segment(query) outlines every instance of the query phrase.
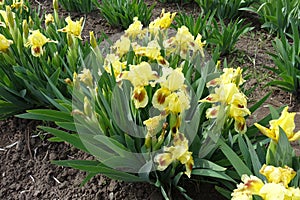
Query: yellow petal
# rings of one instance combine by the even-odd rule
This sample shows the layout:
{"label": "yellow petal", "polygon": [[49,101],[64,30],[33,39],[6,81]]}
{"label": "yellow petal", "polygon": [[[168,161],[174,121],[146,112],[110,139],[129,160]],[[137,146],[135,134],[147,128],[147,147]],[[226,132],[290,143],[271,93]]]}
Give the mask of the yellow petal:
{"label": "yellow petal", "polygon": [[298,131],[298,132],[294,134],[290,139],[289,137],[289,141],[291,141],[292,142],[300,139],[300,131]]}
{"label": "yellow petal", "polygon": [[258,128],[261,133],[274,140],[277,142],[278,141],[278,137],[275,133],[275,132],[257,123],[254,123],[254,125]]}

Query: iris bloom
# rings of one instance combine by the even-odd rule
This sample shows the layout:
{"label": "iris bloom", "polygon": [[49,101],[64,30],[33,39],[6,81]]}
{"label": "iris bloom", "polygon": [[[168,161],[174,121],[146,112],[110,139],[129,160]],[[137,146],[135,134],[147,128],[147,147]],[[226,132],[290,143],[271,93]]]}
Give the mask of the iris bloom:
{"label": "iris bloom", "polygon": [[4,35],[0,34],[0,52],[6,52],[10,46],[10,45],[14,43],[13,42],[12,40],[8,40]]}
{"label": "iris bloom", "polygon": [[43,47],[46,43],[51,42],[55,42],[57,41],[53,41],[47,38],[38,30],[33,30],[35,31],[31,31],[31,35],[28,37],[28,41],[25,45],[25,47],[31,47],[31,51],[32,55],[36,57],[41,57],[39,56],[43,55]]}
{"label": "iris bloom", "polygon": [[243,182],[237,185],[237,189],[235,189],[231,195],[232,196],[232,200],[252,200],[252,195],[256,194],[257,195],[258,195],[260,190],[264,185],[263,181],[257,177],[252,175],[249,176],[244,174],[241,178],[242,181]]}
{"label": "iris bloom", "polygon": [[229,68],[224,68],[223,70],[223,74],[218,78],[212,80],[208,82],[206,86],[209,87],[214,87],[218,85],[232,83],[236,84],[238,86],[242,85],[245,81],[242,77],[242,70],[239,66],[237,69]]}
{"label": "iris bloom", "polygon": [[263,166],[260,171],[262,175],[266,176],[268,182],[265,183],[260,179],[254,176],[250,175],[250,177],[247,175],[242,175],[242,181],[244,182],[237,185],[237,189],[235,189],[231,195],[233,200],[252,200],[252,195],[256,195],[260,196],[264,200],[296,200],[300,199],[300,188],[288,187],[289,182],[293,179],[296,174],[294,170],[286,166],[284,168],[264,165]]}
{"label": "iris bloom", "polygon": [[134,87],[141,86],[145,86],[150,84],[148,83],[152,80],[156,80],[157,78],[157,74],[154,70],[153,72],[151,66],[149,63],[145,62],[141,62],[140,64],[136,65],[130,65],[130,70],[128,71],[124,71],[121,76],[122,79],[125,79],[130,81]]}
{"label": "iris bloom", "polygon": [[54,18],[52,14],[46,14],[45,17],[45,25],[48,26],[49,24],[54,22]]}
{"label": "iris bloom", "polygon": [[149,30],[151,34],[156,35],[160,29],[165,29],[169,28],[169,27],[172,23],[174,18],[175,18],[176,13],[172,13],[172,14],[169,12],[165,13],[165,9],[162,9],[162,12],[159,18],[156,19],[149,24]]}
{"label": "iris bloom", "polygon": [[129,80],[134,87],[134,92],[133,90],[132,98],[137,109],[138,108],[142,108],[146,106],[148,102],[148,96],[146,91],[144,87],[150,84],[150,81],[157,79],[156,71],[152,71],[152,69],[149,63],[145,62],[141,62],[140,64],[136,65],[130,65],[130,69],[131,70],[122,72],[119,77],[123,79]]}
{"label": "iris bloom", "polygon": [[126,68],[126,62],[120,62],[120,57],[114,54],[108,54],[105,59],[104,62],[104,69],[110,74],[112,74],[111,68],[112,68],[114,72],[114,76],[117,77],[121,74],[122,70]]}
{"label": "iris bloom", "polygon": [[213,103],[219,102],[223,103],[227,105],[230,104],[234,95],[239,93],[239,91],[235,84],[231,83],[227,84],[223,84],[219,86],[221,87],[215,88],[215,94],[211,94],[205,98],[201,100],[200,101],[200,102],[204,102]]}
{"label": "iris bloom", "polygon": [[64,20],[67,22],[67,26],[63,28],[58,30],[58,31],[63,32],[65,32],[76,37],[81,40],[82,40],[81,35],[82,27],[83,17],[81,17],[79,21],[73,22],[75,21],[72,21],[70,16],[69,16]]}
{"label": "iris bloom", "polygon": [[192,155],[192,154],[193,153],[188,151],[188,141],[185,136],[181,133],[176,133],[173,140],[173,145],[169,147],[165,147],[164,149],[164,153],[159,154],[154,157],[154,161],[159,164],[158,165],[158,170],[163,171],[173,162],[177,160],[180,161],[181,164],[185,164],[186,170],[185,174],[189,177],[191,176],[192,166],[193,168],[194,163]]}
{"label": "iris bloom", "polygon": [[153,106],[158,109],[162,111],[169,111],[175,113],[180,113],[186,110],[190,107],[190,100],[188,95],[186,91],[186,87],[184,83],[185,79],[185,78],[181,70],[183,70],[180,68],[175,68],[177,69],[163,70],[163,75],[155,82],[160,84],[161,88],[156,91],[153,96],[152,101]]}
{"label": "iris bloom", "polygon": [[129,26],[127,30],[125,30],[125,36],[132,38],[136,38],[137,36],[141,34],[143,35],[142,30],[143,25],[142,24],[138,19],[138,17],[134,17],[133,19],[133,23]]}
{"label": "iris bloom", "polygon": [[276,120],[272,120],[269,122],[270,126],[270,128],[267,128],[257,123],[254,124],[260,131],[262,133],[268,137],[272,139],[276,142],[278,142],[279,136],[279,127],[281,127],[286,134],[287,137],[289,141],[295,141],[299,139],[300,139],[300,131],[294,133],[295,126],[294,119],[296,114],[295,112],[289,113],[288,111],[288,107],[285,107],[281,114],[280,118]]}
{"label": "iris bloom", "polygon": [[112,47],[112,49],[114,49],[116,54],[120,57],[121,57],[127,53],[129,52],[130,48],[131,42],[128,37],[122,36],[121,37],[121,38],[115,42],[115,43]]}
{"label": "iris bloom", "polygon": [[6,0],[0,0],[0,6],[3,5],[4,5],[5,1]]}
{"label": "iris bloom", "polygon": [[158,63],[164,66],[166,66],[168,65],[168,61],[164,59],[161,55],[161,49],[160,45],[159,45],[157,40],[153,40],[148,43],[147,47],[143,46],[139,46],[138,44],[135,44],[134,49],[135,54],[141,56],[145,56],[149,58],[151,60],[157,60]]}
{"label": "iris bloom", "polygon": [[193,51],[198,51],[202,54],[200,55],[204,57],[204,52],[203,47],[205,46],[206,42],[207,41],[202,42],[202,35],[198,34],[194,42],[192,43],[193,47]]}
{"label": "iris bloom", "polygon": [[284,168],[280,167],[268,166],[264,164],[261,169],[260,172],[260,173],[266,177],[269,183],[281,183],[287,188],[291,180],[296,176],[296,172],[293,169],[286,166]]}
{"label": "iris bloom", "polygon": [[179,53],[181,57],[185,59],[188,52],[191,48],[191,44],[194,44],[194,36],[190,33],[188,28],[185,26],[181,26],[183,27],[178,28],[177,32],[175,36],[168,39],[169,40],[164,41],[164,46],[167,50],[168,53],[175,53],[173,52]]}

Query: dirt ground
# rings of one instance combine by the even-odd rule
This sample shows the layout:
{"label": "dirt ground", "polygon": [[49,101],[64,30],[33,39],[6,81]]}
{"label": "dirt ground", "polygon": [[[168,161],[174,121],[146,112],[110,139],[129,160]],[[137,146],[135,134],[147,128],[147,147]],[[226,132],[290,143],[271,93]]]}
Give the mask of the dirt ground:
{"label": "dirt ground", "polygon": [[[61,143],[51,143],[46,140],[51,136],[44,134],[35,127],[43,122],[25,120],[12,117],[6,120],[0,121],[0,158],[1,162],[0,169],[0,199],[119,199],[134,199],[138,200],[147,199],[157,200],[162,199],[159,189],[152,185],[145,183],[126,183],[119,181],[111,180],[103,176],[98,175],[81,188],[80,184],[85,177],[86,173],[76,170],[57,166],[50,163],[51,160],[76,159],[93,159],[93,157],[79,151],[67,144]],[[299,114],[296,118],[296,129],[300,130],[300,105],[286,93],[274,88],[263,88],[264,84],[274,76],[262,68],[265,65],[270,66],[274,65],[266,52],[272,50],[272,37],[266,32],[257,28],[250,33],[246,35],[238,42],[237,46],[238,50],[235,54],[236,59],[234,63],[239,66],[249,68],[248,73],[253,75],[247,82],[247,88],[258,84],[258,88],[249,96],[249,101],[253,103],[259,99],[271,89],[273,94],[263,106],[248,119],[250,124],[268,114],[267,104],[277,107],[285,105],[289,105],[291,110]],[[122,31],[115,28],[111,28],[100,15],[98,11],[96,11],[86,15],[86,21],[83,33],[83,37],[87,37],[90,30],[94,30],[95,34],[100,35],[102,31],[109,35]],[[207,185],[191,186],[189,189],[193,199],[208,199],[220,200],[225,199],[217,193],[212,186]],[[158,3],[154,11],[153,18],[156,18],[160,13],[162,8],[165,7],[167,11],[179,11],[177,4],[169,4],[165,5]],[[32,0],[32,5],[35,7],[39,6],[49,14],[52,9],[52,0],[48,0],[42,1]],[[200,11],[195,4],[188,4],[182,8],[184,12],[196,14]],[[77,13],[68,13],[60,9],[62,17],[70,14],[74,19],[81,16]],[[259,27],[257,19],[254,20],[250,18],[249,22],[253,22],[253,26]],[[176,194],[174,199],[184,199]],[[294,144],[297,151],[297,153],[300,145]],[[153,2],[149,0],[148,3]],[[228,57],[229,60],[233,58]]]}

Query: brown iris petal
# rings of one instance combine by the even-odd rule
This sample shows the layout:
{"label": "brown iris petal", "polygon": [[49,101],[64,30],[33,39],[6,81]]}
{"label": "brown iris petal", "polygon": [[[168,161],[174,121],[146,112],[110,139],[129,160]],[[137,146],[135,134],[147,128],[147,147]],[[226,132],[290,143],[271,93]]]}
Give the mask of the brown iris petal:
{"label": "brown iris petal", "polygon": [[165,101],[166,97],[167,96],[162,93],[160,93],[159,92],[158,97],[157,99],[159,104],[163,104]]}
{"label": "brown iris petal", "polygon": [[35,54],[39,55],[41,52],[41,48],[39,47],[35,47],[34,49],[33,47],[33,52],[34,50]]}
{"label": "brown iris petal", "polygon": [[144,99],[146,95],[147,94],[143,91],[138,91],[140,92],[135,92],[133,97],[135,97],[133,98],[140,102],[142,102]]}
{"label": "brown iris petal", "polygon": [[238,108],[244,108],[244,105],[238,104]]}

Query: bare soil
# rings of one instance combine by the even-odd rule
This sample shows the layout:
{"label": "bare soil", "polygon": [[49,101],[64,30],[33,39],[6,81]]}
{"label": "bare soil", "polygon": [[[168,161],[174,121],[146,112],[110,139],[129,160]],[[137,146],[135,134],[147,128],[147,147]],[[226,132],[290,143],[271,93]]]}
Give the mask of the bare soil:
{"label": "bare soil", "polygon": [[[1,162],[0,169],[0,199],[135,199],[139,200],[146,199],[151,199],[156,200],[163,199],[159,190],[154,186],[147,183],[128,183],[113,180],[101,175],[97,175],[84,186],[79,186],[87,174],[80,171],[68,168],[61,167],[51,164],[51,160],[78,159],[86,159],[90,160],[94,158],[64,143],[52,143],[46,140],[50,137],[36,128],[37,125],[41,125],[43,122],[25,120],[12,117],[6,120],[0,121],[0,158]],[[267,81],[271,80],[274,75],[263,69],[263,66],[275,66],[266,52],[272,51],[272,41],[273,37],[266,32],[259,29],[259,23],[256,16],[249,15],[249,21],[257,28],[250,33],[244,36],[237,44],[237,51],[234,56],[229,56],[227,59],[236,65],[248,69],[247,73],[252,75],[247,82],[246,88],[250,88],[254,86],[258,86],[256,90],[249,96],[249,101],[253,103],[265,95],[268,91],[272,90],[273,94],[261,108],[253,114],[248,120],[250,125],[268,114],[267,104],[277,107],[285,105],[290,105],[290,110],[300,114],[300,106],[294,98],[290,99],[289,94],[273,88],[263,88]],[[85,27],[83,33],[83,38],[88,39],[89,31],[92,30],[99,36],[103,32],[109,35],[116,33],[121,33],[120,29],[110,27],[106,21],[100,15],[98,10],[86,15]],[[216,192],[212,185],[206,184],[200,186],[191,184],[189,188],[189,193],[193,199],[208,199],[220,200],[226,199]],[[162,8],[166,8],[166,11],[182,11],[196,15],[200,12],[196,4],[187,4],[181,7],[176,4],[165,4],[158,3],[153,13],[153,18],[156,18],[160,13]],[[42,10],[48,13],[52,12],[52,0],[39,1],[33,0],[31,2],[33,7],[41,6]],[[78,18],[82,16],[77,13],[69,13],[60,8],[60,13],[62,17],[70,15],[74,18]],[[300,127],[300,118],[298,114],[296,118],[297,131]],[[179,195],[175,194],[173,199],[184,199]],[[299,144],[295,144],[296,151],[300,152]],[[150,0],[146,3],[153,3]]]}

